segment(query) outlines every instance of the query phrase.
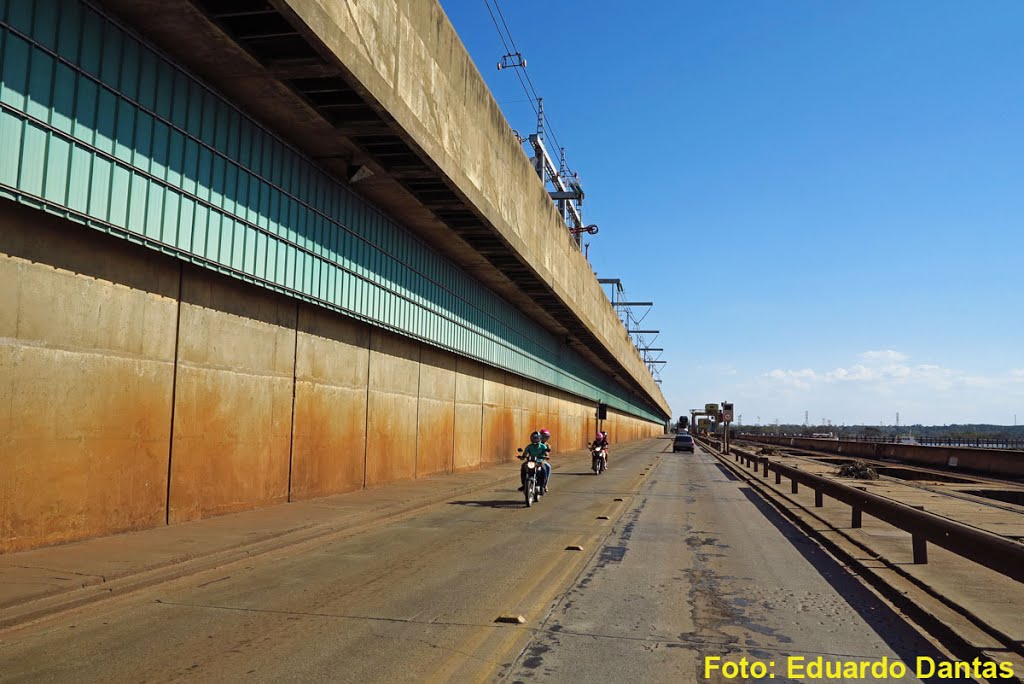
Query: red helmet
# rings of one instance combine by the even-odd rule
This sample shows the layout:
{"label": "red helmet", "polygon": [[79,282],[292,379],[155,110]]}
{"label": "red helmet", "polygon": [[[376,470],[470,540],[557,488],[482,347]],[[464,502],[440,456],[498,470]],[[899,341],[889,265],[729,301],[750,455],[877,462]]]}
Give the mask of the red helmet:
{"label": "red helmet", "polygon": [[543,428],[539,430],[539,432],[542,439],[542,440],[550,438],[551,434],[550,431],[545,428]]}

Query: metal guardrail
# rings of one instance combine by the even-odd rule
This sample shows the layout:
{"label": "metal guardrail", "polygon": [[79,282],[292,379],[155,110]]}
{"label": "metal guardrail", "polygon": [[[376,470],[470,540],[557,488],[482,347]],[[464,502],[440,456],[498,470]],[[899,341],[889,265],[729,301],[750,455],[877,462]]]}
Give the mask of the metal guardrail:
{"label": "metal guardrail", "polygon": [[852,512],[851,520],[853,528],[861,528],[863,514],[867,514],[912,534],[914,564],[927,564],[927,543],[932,543],[951,552],[1020,582],[1024,582],[1024,544],[929,513],[920,508],[910,506],[776,462],[765,456],[756,456],[735,448],[730,449],[736,461],[744,463],[767,478],[770,471],[775,472],[775,483],[780,485],[784,477],[791,480],[791,493],[798,493],[800,483],[814,490],[816,508],[824,505],[823,497],[827,496],[851,506]]}

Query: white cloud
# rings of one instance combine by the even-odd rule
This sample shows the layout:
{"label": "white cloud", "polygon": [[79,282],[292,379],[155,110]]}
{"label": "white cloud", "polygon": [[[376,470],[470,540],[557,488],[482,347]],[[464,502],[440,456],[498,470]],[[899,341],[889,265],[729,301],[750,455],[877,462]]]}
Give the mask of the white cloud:
{"label": "white cloud", "polygon": [[862,362],[821,372],[809,368],[797,369],[774,369],[764,374],[762,378],[783,388],[807,390],[813,387],[856,385],[861,391],[870,390],[882,393],[889,393],[897,390],[916,389],[940,392],[946,392],[963,386],[993,388],[1004,387],[1012,383],[1024,382],[1024,369],[1015,369],[1003,376],[985,376],[969,375],[961,371],[932,364],[909,364],[909,355],[893,350],[867,351],[857,355]]}
{"label": "white cloud", "polygon": [[701,371],[705,371],[712,374],[726,375],[728,376],[737,375],[738,371],[734,364],[728,363],[724,363],[722,364],[699,364],[694,367],[695,370]]}
{"label": "white cloud", "polygon": [[955,371],[931,364],[908,365],[902,362],[909,359],[908,355],[889,350],[884,352],[866,352],[858,356],[866,362],[846,368],[837,368],[820,375],[827,382],[849,382],[872,383],[890,385],[911,384],[922,384],[937,389],[948,389],[956,375]]}
{"label": "white cloud", "polygon": [[790,370],[774,369],[765,374],[764,376],[785,386],[801,389],[810,389],[811,383],[819,380],[817,373],[811,369]]}
{"label": "white cloud", "polygon": [[865,362],[870,364],[875,363],[880,363],[884,362],[892,364],[901,363],[909,358],[906,354],[893,350],[879,350],[875,351],[867,351],[858,355]]}
{"label": "white cloud", "polygon": [[809,410],[811,420],[824,422],[826,417],[837,423],[877,423],[882,420],[892,423],[898,411],[906,423],[999,422],[1010,424],[1014,412],[1024,413],[1024,368],[1009,369],[998,373],[989,373],[928,363],[917,363],[907,354],[893,349],[852,354],[847,363],[830,368],[799,367],[795,368],[774,367],[746,382],[733,383],[729,392],[730,398],[741,400],[747,421],[755,422],[759,415],[767,421],[777,417],[784,421],[803,422],[804,412]]}

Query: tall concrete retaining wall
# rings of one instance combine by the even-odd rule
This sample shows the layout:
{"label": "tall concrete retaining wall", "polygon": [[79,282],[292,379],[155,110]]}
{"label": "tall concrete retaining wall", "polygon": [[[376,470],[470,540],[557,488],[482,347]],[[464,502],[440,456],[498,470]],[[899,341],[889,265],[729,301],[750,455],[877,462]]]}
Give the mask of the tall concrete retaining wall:
{"label": "tall concrete retaining wall", "polygon": [[354,75],[364,89],[400,124],[402,129],[485,218],[502,239],[529,263],[543,280],[629,372],[659,408],[669,415],[669,406],[593,273],[591,265],[572,239],[540,179],[438,0],[383,0],[367,3],[326,0],[278,0],[275,5],[287,6],[301,24]]}
{"label": "tall concrete retaining wall", "polygon": [[[155,526],[509,461],[532,429],[545,426],[553,431],[555,452],[583,449],[597,427],[592,404],[580,398],[231,279],[26,207],[2,201],[0,210],[0,473],[0,553]],[[632,416],[612,414],[604,425],[616,443],[661,434],[662,426]]]}

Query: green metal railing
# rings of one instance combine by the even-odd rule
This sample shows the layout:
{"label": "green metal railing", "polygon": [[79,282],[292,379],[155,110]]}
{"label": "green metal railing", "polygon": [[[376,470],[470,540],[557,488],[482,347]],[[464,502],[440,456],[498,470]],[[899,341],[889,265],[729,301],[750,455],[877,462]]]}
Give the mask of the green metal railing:
{"label": "green metal railing", "polygon": [[240,279],[278,291],[642,417],[661,422],[657,409],[628,393],[501,298],[323,171],[312,161],[248,117],[193,76],[85,1],[75,0],[0,1],[0,194]]}

